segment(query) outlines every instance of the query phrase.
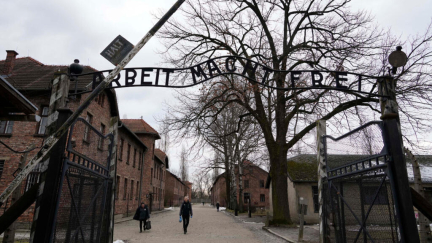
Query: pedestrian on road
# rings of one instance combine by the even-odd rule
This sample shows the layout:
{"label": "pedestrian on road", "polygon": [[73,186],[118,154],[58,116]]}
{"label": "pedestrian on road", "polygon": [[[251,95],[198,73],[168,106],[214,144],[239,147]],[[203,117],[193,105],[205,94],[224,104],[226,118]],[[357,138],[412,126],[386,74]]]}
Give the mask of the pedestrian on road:
{"label": "pedestrian on road", "polygon": [[183,204],[181,205],[180,212],[180,219],[183,218],[183,222],[184,234],[188,233],[187,232],[187,228],[189,224],[189,216],[191,219],[193,215],[192,206],[187,195],[186,197],[185,195]]}
{"label": "pedestrian on road", "polygon": [[218,201],[216,204],[217,212],[219,212],[219,209],[220,205]]}
{"label": "pedestrian on road", "polygon": [[[144,232],[146,229],[146,222],[150,217],[148,206],[143,203],[140,204],[142,205],[138,207],[135,214],[133,219],[138,220],[139,220],[140,224],[140,233],[141,233],[143,228],[144,228]],[[143,226],[143,222],[144,222],[144,226]]]}
{"label": "pedestrian on road", "polygon": [[204,207],[205,202],[203,201],[202,203]]}

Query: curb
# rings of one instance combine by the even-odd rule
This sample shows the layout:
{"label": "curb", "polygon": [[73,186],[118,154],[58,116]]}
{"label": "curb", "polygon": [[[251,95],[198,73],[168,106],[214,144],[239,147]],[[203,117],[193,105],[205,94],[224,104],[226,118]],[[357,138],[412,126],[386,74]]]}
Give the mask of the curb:
{"label": "curb", "polygon": [[273,231],[267,227],[263,226],[262,229],[277,237],[286,241],[286,242],[293,243],[297,243],[297,241],[294,241],[287,238]]}
{"label": "curb", "polygon": [[[133,216],[129,216],[131,217],[122,218],[114,222],[114,224],[122,223],[124,222],[133,220]],[[173,211],[175,210],[162,210],[160,211],[154,211],[151,215],[159,214],[161,213]]]}

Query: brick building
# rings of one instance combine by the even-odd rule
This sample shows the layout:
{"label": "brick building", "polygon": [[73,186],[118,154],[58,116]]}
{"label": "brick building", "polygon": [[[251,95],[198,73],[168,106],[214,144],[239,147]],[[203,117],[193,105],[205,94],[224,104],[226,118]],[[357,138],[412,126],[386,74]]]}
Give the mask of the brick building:
{"label": "brick building", "polygon": [[[50,102],[52,82],[58,75],[66,74],[69,66],[53,65],[46,65],[30,57],[16,58],[18,53],[14,51],[7,51],[6,60],[0,61],[0,65],[2,78],[6,80],[27,99],[38,108],[35,114],[41,117],[40,121],[10,121],[2,120],[0,123],[0,140],[15,150],[20,151],[26,150],[31,144],[40,147],[46,137],[45,130],[47,122],[48,108]],[[91,124],[105,133],[108,132],[110,118],[118,115],[118,108],[115,93],[107,89],[82,113],[82,117],[88,120]],[[21,155],[11,151],[4,146],[0,144],[0,191],[4,191],[7,186],[13,179],[13,175],[17,169]],[[70,84],[69,97],[66,108],[76,109],[89,94],[74,95],[72,94],[75,90],[75,84],[78,92],[85,91],[91,82],[91,77],[80,77],[78,81]],[[23,191],[28,190],[30,186],[38,181],[41,168],[37,167],[34,172],[30,174],[20,187]],[[85,133],[81,133],[81,138],[75,138],[77,142],[76,147],[85,146],[96,151],[97,143],[89,144],[83,143]],[[18,220],[21,222],[30,222],[33,218],[33,206]],[[28,153],[27,161],[37,153],[40,149],[36,149]],[[88,66],[84,66],[84,72],[94,72],[96,70]]]}
{"label": "brick building", "polygon": [[[243,199],[243,204],[246,208],[247,204],[247,200],[251,199],[251,206],[257,208],[269,208],[269,190],[265,188],[265,182],[268,176],[268,172],[265,171],[258,166],[254,165],[252,162],[245,160],[243,163],[243,194],[242,196],[238,190],[237,193],[237,198],[239,202],[240,195]],[[217,177],[211,189],[211,201],[214,206],[218,202],[222,207],[226,207],[228,205],[226,191],[226,182],[225,173],[223,173]],[[239,184],[239,179],[238,166],[235,171],[236,179],[236,183]]]}
{"label": "brick building", "polygon": [[133,214],[146,194],[143,188],[143,182],[142,184],[144,173],[143,166],[145,153],[149,152],[147,147],[124,123],[120,122],[118,133],[118,142],[117,146],[118,150],[117,157],[116,195],[115,208],[115,215],[119,217],[128,216],[129,214]]}
{"label": "brick building", "polygon": [[[147,148],[148,152],[144,153],[143,163],[142,192],[145,197],[142,197],[142,201],[151,207],[151,210],[162,210],[164,207],[164,196],[163,196],[165,189],[164,181],[166,169],[169,167],[168,158],[163,152],[155,148],[155,141],[160,139],[158,132],[142,119],[122,119],[122,123],[126,125],[141,141]],[[154,155],[158,153],[158,157]]]}
{"label": "brick building", "polygon": [[186,184],[182,182],[180,178],[173,174],[169,171],[167,171],[166,174],[166,181],[165,202],[165,206],[169,207],[174,206],[179,206],[183,200],[184,196],[187,195],[187,188]]}

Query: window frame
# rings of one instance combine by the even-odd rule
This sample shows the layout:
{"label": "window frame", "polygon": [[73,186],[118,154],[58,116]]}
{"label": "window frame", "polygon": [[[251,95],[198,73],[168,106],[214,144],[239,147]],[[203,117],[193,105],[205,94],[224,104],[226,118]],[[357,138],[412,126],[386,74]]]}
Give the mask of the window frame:
{"label": "window frame", "polygon": [[0,134],[3,135],[12,135],[13,131],[13,129],[14,121],[0,121],[0,124],[3,123],[5,124],[3,130],[4,131],[0,130]]}
{"label": "window frame", "polygon": [[[85,125],[84,130],[83,140],[88,143],[90,143],[91,132],[89,131],[91,130],[88,125]],[[91,125],[92,125],[93,119],[93,115],[91,113],[87,112],[86,121]]]}
{"label": "window frame", "polygon": [[[46,131],[48,118],[49,110],[49,106],[47,105],[42,105],[41,108],[41,112],[40,117],[41,119],[38,123],[38,128],[36,134],[41,135],[45,135]],[[45,124],[44,129],[42,134],[41,132],[42,124],[45,120]],[[45,109],[46,107],[46,114],[44,114]]]}
{"label": "window frame", "polygon": [[319,213],[319,197],[318,186],[314,186],[310,187],[312,188],[312,194],[314,210],[314,213]]}

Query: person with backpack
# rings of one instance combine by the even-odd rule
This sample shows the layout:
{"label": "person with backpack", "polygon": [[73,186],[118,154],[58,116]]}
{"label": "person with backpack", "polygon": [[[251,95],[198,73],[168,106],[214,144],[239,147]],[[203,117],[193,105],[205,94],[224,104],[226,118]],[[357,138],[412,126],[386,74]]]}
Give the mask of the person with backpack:
{"label": "person with backpack", "polygon": [[[138,207],[135,214],[133,218],[135,220],[139,220],[140,224],[140,234],[142,231],[144,227],[144,232],[146,229],[146,222],[150,217],[149,209],[148,209],[147,205],[144,204],[146,203],[141,203],[141,206]],[[144,225],[143,227],[143,223],[144,221]]]}
{"label": "person with backpack", "polygon": [[182,204],[180,208],[180,223],[183,219],[183,224],[184,234],[188,233],[187,232],[187,228],[189,224],[189,217],[192,218],[193,214],[192,208],[192,204],[189,201],[188,195],[184,197],[184,201]]}
{"label": "person with backpack", "polygon": [[220,205],[218,201],[216,204],[217,212],[219,212],[219,209]]}

